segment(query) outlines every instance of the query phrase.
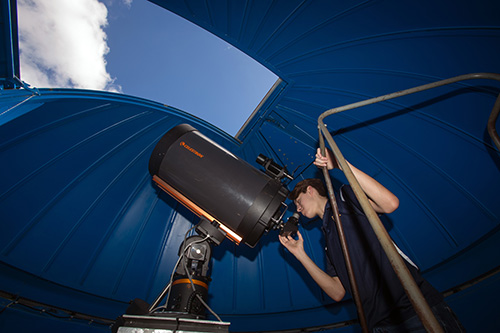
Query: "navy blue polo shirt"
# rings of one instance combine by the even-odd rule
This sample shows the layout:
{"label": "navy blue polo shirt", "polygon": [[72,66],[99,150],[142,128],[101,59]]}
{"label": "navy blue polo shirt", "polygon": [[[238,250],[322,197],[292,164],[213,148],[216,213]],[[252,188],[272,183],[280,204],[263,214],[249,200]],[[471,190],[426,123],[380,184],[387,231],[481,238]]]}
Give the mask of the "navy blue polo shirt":
{"label": "navy blue polo shirt", "polygon": [[[366,319],[370,330],[378,324],[398,323],[416,314],[403,288],[375,234],[358,201],[349,185],[343,185],[340,190],[340,197],[336,198],[340,216],[358,288]],[[351,287],[336,227],[332,215],[332,210],[328,199],[323,218],[323,230],[325,234],[327,260],[326,273],[332,276],[338,276],[347,292],[352,295]],[[405,261],[409,270],[430,306],[437,304],[443,300],[442,295],[429,284],[420,274],[417,269]]]}

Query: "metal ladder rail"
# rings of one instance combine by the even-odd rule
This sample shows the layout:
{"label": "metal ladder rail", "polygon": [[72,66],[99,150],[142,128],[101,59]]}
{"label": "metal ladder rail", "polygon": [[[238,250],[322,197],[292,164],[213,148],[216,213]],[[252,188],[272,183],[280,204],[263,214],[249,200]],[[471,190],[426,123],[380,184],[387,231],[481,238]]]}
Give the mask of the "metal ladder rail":
{"label": "metal ladder rail", "polygon": [[[349,280],[351,285],[352,296],[355,303],[361,328],[363,333],[369,333],[364,310],[362,304],[356,279],[353,269],[343,227],[340,218],[340,214],[338,210],[338,206],[336,201],[332,183],[326,165],[322,170],[332,211],[333,220],[338,232],[341,249],[344,257]],[[323,137],[320,130],[319,135],[321,155],[326,156],[326,151]]]}
{"label": "metal ladder rail", "polygon": [[[464,80],[477,79],[490,79],[500,81],[500,74],[490,73],[473,73],[459,76],[412,88],[370,99],[331,109],[321,114],[318,119],[318,126],[321,152],[325,157],[325,146],[323,136],[324,135],[333,153],[344,173],[369,221],[394,270],[401,282],[417,314],[428,332],[444,332],[439,324],[426,301],[396,249],[389,235],[368,200],[331,135],[327,130],[323,121],[325,117],[341,112],[364,106],[430,89]],[[500,93],[489,118],[487,127],[490,135],[496,146],[500,151],[500,140],[495,128],[495,124],[500,112]],[[323,170],[330,198],[334,202],[333,190],[328,172]],[[353,287],[353,294],[357,307],[361,306],[357,289]],[[346,264],[350,266],[350,258],[346,258]],[[364,316],[360,320],[363,327],[365,321]],[[358,314],[363,315],[363,310],[358,308]],[[348,271],[352,271],[352,267],[348,266]],[[345,243],[345,239],[341,239],[341,243]]]}

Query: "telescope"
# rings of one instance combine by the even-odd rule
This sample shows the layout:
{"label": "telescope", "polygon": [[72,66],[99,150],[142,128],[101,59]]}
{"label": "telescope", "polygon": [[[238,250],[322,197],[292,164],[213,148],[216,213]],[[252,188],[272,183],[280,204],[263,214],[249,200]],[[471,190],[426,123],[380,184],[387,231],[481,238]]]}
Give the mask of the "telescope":
{"label": "telescope", "polygon": [[[226,237],[238,245],[242,243],[254,248],[263,234],[273,229],[279,229],[288,234],[297,229],[298,213],[294,213],[286,229],[283,217],[288,208],[285,201],[289,192],[284,182],[293,178],[286,169],[260,153],[256,161],[265,171],[259,170],[208,138],[189,124],[180,124],[168,131],[157,143],[151,155],[149,163],[149,171],[155,184],[199,217],[201,221],[194,227],[198,234],[185,238],[179,249],[179,259],[170,282],[158,296],[151,306],[140,300],[132,301],[127,313],[120,318],[120,328],[140,327],[170,328],[168,318],[175,318],[175,327],[179,327],[179,323],[186,319],[192,325],[193,321],[205,319],[205,310],[210,309],[205,301],[208,295],[209,273],[209,265],[213,245],[218,246]],[[219,327],[221,332],[227,332],[227,327],[218,322],[210,323]],[[166,305],[158,306],[166,295]],[[199,325],[206,328],[208,324],[204,321]],[[154,320],[160,316],[163,320]]]}
{"label": "telescope", "polygon": [[208,138],[188,124],[182,124],[173,128],[162,137],[154,149],[149,162],[149,171],[158,186],[196,214],[205,218],[225,233],[227,237],[237,244],[242,242],[253,248],[264,233],[279,225],[288,191],[280,181],[283,176],[288,174],[276,164],[261,155],[258,160],[269,165],[270,171],[263,173]]}

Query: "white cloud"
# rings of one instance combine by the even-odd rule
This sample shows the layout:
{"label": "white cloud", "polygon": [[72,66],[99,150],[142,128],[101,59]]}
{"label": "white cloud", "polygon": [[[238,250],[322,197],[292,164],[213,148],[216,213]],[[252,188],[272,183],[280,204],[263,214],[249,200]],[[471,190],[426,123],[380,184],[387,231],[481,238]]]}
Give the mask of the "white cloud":
{"label": "white cloud", "polygon": [[74,88],[120,91],[120,87],[114,85],[113,80],[107,71],[105,57],[109,50],[103,28],[107,25],[107,9],[105,5],[96,0],[18,0],[20,59],[21,76],[22,80],[33,86],[41,88],[45,87]]}

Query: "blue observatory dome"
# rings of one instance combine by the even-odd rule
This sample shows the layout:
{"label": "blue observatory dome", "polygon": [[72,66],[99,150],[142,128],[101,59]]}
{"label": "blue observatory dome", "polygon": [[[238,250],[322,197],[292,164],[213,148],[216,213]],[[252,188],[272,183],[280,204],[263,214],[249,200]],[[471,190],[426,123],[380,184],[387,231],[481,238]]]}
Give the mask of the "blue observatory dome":
{"label": "blue observatory dome", "polygon": [[[238,48],[277,75],[279,79],[235,137],[183,111],[147,100],[119,94],[84,90],[31,88],[20,78],[16,9],[16,0],[6,0],[1,3],[0,94],[0,332],[109,332],[116,318],[124,314],[133,298],[152,304],[170,280],[184,236],[201,218],[155,184],[148,170],[149,157],[164,134],[182,123],[193,127],[213,143],[257,170],[264,170],[256,160],[261,153],[287,169],[294,179],[284,182],[289,190],[301,179],[323,176],[312,163],[319,143],[318,117],[328,110],[466,74],[489,73],[462,77],[445,85],[332,114],[323,120],[345,158],[398,195],[400,208],[380,218],[395,242],[419,267],[424,277],[443,295],[469,332],[500,332],[500,152],[491,135],[500,125],[492,111],[500,91],[500,1],[485,0],[469,1],[331,1],[327,0],[245,1],[219,1],[151,0],[160,10],[168,10],[196,24]],[[278,231],[270,228],[253,247],[226,240],[213,248],[207,304],[235,332],[292,332],[305,331],[360,332],[356,308],[350,296],[336,303],[321,291],[300,264],[278,242]],[[300,227],[308,254],[323,268],[325,264],[321,220],[301,221]],[[332,172],[335,186],[347,181],[339,170]],[[287,198],[284,203],[291,206],[284,219],[294,210]]]}

